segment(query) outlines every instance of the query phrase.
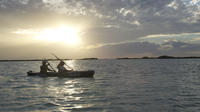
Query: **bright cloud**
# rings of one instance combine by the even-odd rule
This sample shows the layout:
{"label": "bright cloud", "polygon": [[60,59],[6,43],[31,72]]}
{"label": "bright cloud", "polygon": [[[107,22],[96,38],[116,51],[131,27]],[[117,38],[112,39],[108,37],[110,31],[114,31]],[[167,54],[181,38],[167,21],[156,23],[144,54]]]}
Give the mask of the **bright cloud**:
{"label": "bright cloud", "polygon": [[29,29],[20,29],[18,30],[13,32],[11,32],[15,34],[28,35],[38,34],[38,31],[33,30]]}
{"label": "bright cloud", "polygon": [[[127,55],[133,55],[137,53],[141,54],[160,54],[157,52],[165,49],[165,52],[171,54],[175,53],[178,49],[173,51],[175,45],[183,44],[191,47],[184,47],[189,53],[189,49],[193,51],[193,47],[198,48],[197,43],[199,43],[200,31],[200,0],[0,0],[0,40],[8,41],[15,40],[19,37],[27,38],[32,35],[33,36],[37,35],[40,29],[50,28],[65,24],[69,24],[73,26],[82,25],[84,27],[84,32],[81,36],[85,42],[82,48],[89,48],[87,54],[93,55],[99,53],[92,53],[94,49],[99,49],[104,50],[100,53],[105,55],[108,51],[113,50],[117,51],[115,55],[125,52],[117,50],[124,50],[125,48],[130,46],[130,43],[134,43],[134,50],[138,51],[131,54],[127,53]],[[55,46],[51,49],[57,49],[55,50],[61,52]],[[6,47],[1,44],[0,48]],[[45,49],[43,45],[40,49]],[[164,43],[168,43],[165,45],[160,45]],[[138,47],[139,46],[144,47],[145,49]],[[146,48],[153,46],[151,49]],[[30,48],[34,48],[33,44]],[[184,49],[180,47],[180,51]],[[195,50],[194,53],[199,54]],[[145,47],[145,44],[150,45]],[[70,49],[65,50],[70,52]],[[17,47],[13,47],[14,50]],[[144,52],[138,52],[142,50]]]}

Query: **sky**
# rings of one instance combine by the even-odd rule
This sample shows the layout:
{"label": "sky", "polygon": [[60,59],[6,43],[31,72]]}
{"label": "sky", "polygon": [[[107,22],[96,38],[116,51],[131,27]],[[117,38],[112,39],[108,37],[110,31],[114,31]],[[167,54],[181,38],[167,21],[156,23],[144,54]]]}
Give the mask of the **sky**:
{"label": "sky", "polygon": [[167,55],[178,56],[200,56],[200,0],[0,0],[0,59],[23,59],[54,58],[50,53],[54,53],[63,58],[72,58],[74,59],[91,57],[104,58],[135,57]]}

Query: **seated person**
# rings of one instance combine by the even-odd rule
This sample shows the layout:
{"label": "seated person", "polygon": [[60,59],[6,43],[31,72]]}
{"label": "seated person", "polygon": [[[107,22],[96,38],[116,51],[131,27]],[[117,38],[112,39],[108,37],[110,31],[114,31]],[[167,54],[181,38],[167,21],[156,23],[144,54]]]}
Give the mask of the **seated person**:
{"label": "seated person", "polygon": [[59,73],[68,72],[70,70],[67,70],[64,66],[65,63],[63,61],[59,61],[61,62],[57,65],[58,71]]}
{"label": "seated person", "polygon": [[55,70],[50,70],[52,69],[48,68],[48,65],[47,60],[43,60],[42,63],[42,65],[40,67],[40,73],[47,73],[47,71],[53,71]]}

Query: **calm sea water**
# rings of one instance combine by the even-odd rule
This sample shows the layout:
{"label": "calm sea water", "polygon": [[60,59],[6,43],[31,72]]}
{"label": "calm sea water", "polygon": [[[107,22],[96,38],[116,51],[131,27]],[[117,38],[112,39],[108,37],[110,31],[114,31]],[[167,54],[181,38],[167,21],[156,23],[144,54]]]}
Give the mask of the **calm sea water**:
{"label": "calm sea water", "polygon": [[[89,61],[83,60],[65,61],[76,70],[87,70],[91,69],[96,71],[94,78],[63,78],[51,77],[47,78],[35,77],[28,77],[26,73],[28,70],[39,71],[40,62],[0,62],[0,112],[13,112],[11,111],[25,112],[29,111],[34,112],[72,112],[80,111],[91,112],[200,112],[200,59],[175,59],[169,60],[171,59],[158,60],[149,59],[145,60],[91,60]],[[58,62],[51,62],[54,68]]]}

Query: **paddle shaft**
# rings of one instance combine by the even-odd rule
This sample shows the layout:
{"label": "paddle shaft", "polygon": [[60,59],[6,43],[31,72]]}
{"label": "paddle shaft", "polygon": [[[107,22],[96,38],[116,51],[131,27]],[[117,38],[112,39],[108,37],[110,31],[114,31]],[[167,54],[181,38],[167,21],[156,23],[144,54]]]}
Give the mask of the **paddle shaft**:
{"label": "paddle shaft", "polygon": [[56,72],[49,62],[47,62],[48,64],[54,72]]}
{"label": "paddle shaft", "polygon": [[59,60],[63,62],[64,62],[64,64],[72,70],[74,70],[72,68],[65,63],[62,59],[58,58],[55,54],[51,53],[51,54]]}

